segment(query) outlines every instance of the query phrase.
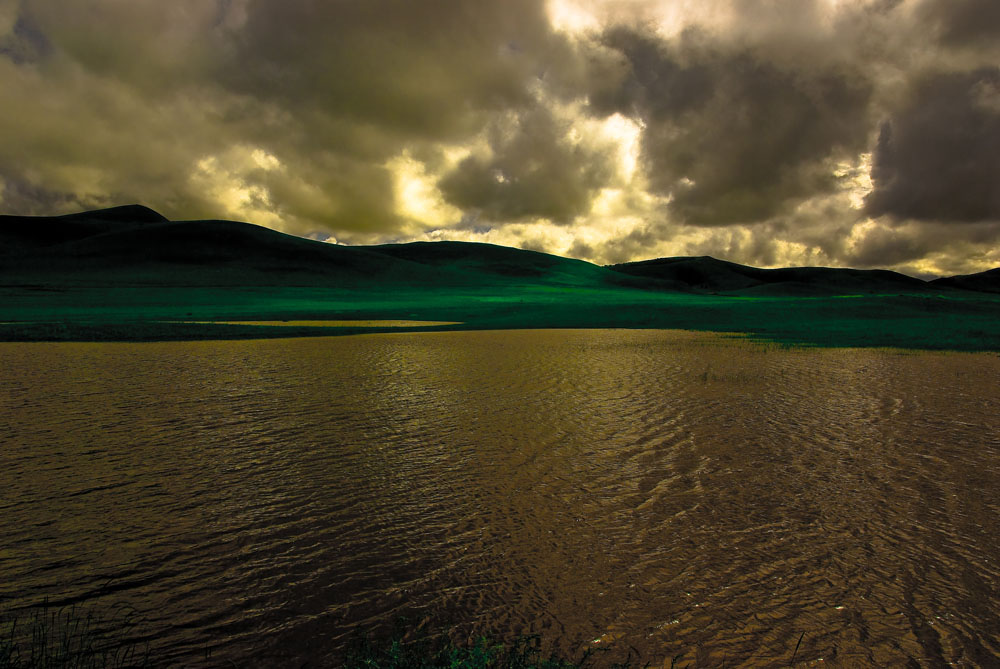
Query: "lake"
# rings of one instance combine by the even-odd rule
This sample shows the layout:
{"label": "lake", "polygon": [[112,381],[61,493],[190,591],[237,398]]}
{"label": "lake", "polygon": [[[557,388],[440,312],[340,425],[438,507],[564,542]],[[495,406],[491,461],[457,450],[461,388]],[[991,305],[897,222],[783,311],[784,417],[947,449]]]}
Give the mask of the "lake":
{"label": "lake", "polygon": [[640,330],[546,330],[396,334],[225,342],[0,344],[0,603],[9,609],[39,603],[136,607],[159,660],[187,666],[333,666],[356,628],[384,634],[398,615],[434,634],[541,634],[546,648],[577,656],[588,647],[612,647],[608,660],[628,652],[656,666],[683,652],[677,666],[788,666],[789,659],[828,666],[997,666],[1000,661],[1000,361],[996,354],[919,353],[849,349],[792,349],[705,333]]}

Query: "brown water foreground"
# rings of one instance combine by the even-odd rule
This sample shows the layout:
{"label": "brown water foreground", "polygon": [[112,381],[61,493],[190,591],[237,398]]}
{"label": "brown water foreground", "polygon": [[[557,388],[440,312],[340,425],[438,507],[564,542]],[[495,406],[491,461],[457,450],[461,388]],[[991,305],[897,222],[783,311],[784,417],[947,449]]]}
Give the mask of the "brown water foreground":
{"label": "brown water foreground", "polygon": [[315,339],[117,344],[0,344],[0,601],[14,607],[49,599],[55,603],[130,604],[142,611],[158,658],[187,666],[325,666],[333,664],[355,628],[386,630],[400,613],[433,631],[449,628],[459,638],[489,631],[503,637],[535,631],[564,654],[610,644],[656,665],[682,652],[681,666],[787,666],[797,641],[802,666],[996,666],[1000,659],[1000,358],[994,354],[903,353],[879,350],[788,349],[702,333],[618,330],[393,334]]}

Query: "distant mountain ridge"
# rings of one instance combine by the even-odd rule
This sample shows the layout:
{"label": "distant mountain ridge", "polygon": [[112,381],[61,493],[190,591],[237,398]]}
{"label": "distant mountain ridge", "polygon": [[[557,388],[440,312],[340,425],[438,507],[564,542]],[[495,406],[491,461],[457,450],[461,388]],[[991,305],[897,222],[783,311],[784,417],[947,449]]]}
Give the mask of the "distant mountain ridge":
{"label": "distant mountain ridge", "polygon": [[1000,293],[1000,267],[982,272],[973,274],[948,277],[932,280],[930,283],[936,286],[954,288],[981,292]]}
{"label": "distant mountain ridge", "polygon": [[622,273],[665,281],[699,292],[754,295],[787,295],[842,294],[924,291],[928,288],[928,282],[887,270],[865,270],[818,267],[796,267],[772,269],[755,268],[713,258],[709,256],[664,258],[613,265],[609,268]]}
{"label": "distant mountain ridge", "polygon": [[219,220],[173,221],[142,205],[130,205],[53,217],[0,216],[0,281],[44,281],[54,277],[98,280],[103,277],[126,282],[225,285],[289,285],[360,286],[414,284],[433,286],[532,284],[584,287],[614,286],[648,290],[751,296],[798,296],[919,292],[949,290],[1000,293],[1000,268],[974,274],[925,281],[890,271],[813,267],[761,269],[704,256],[666,258],[604,266],[533,251],[473,242],[420,242],[372,246],[342,246],[313,241],[247,223]]}

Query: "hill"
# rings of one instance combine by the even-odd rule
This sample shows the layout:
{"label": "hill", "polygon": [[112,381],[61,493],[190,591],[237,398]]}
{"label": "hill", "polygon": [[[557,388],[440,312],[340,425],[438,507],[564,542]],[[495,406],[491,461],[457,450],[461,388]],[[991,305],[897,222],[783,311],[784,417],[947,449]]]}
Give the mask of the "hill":
{"label": "hill", "polygon": [[481,243],[443,241],[366,246],[344,246],[317,242],[246,223],[222,220],[172,221],[141,205],[129,205],[56,217],[0,216],[0,269],[8,281],[97,281],[114,278],[117,282],[180,285],[311,285],[344,287],[406,285],[469,287],[537,284],[541,285],[631,289],[766,297],[883,294],[916,294],[943,289],[1000,293],[1000,269],[927,282],[890,271],[811,267],[760,269],[704,256],[663,258],[601,267],[587,262],[538,252]]}
{"label": "hill", "polygon": [[502,277],[510,281],[555,283],[571,285],[584,285],[610,281],[617,278],[607,269],[579,260],[565,258],[539,252],[483,243],[441,241],[437,242],[418,242],[364,247],[371,251],[397,259],[402,259],[430,267],[455,270],[470,277]]}
{"label": "hill", "polygon": [[60,244],[101,234],[123,230],[150,223],[167,222],[166,218],[151,209],[138,205],[128,205],[109,209],[51,217],[10,216],[0,215],[0,256],[15,256],[54,247]]}
{"label": "hill", "polygon": [[990,293],[1000,293],[1000,268],[995,268],[983,272],[937,279],[930,282],[933,286]]}
{"label": "hill", "polygon": [[611,271],[585,262],[536,252],[480,243],[452,242],[422,242],[364,247],[336,245],[305,239],[247,223],[222,220],[171,221],[144,206],[134,205],[56,217],[0,216],[0,269],[8,280],[16,277],[37,281],[94,281],[113,277],[117,281],[171,285],[311,285],[348,287],[401,284],[461,286],[500,285],[523,282],[579,285],[617,279]]}
{"label": "hill", "polygon": [[[996,291],[997,271],[929,283],[889,271],[824,268],[758,269],[710,258],[667,258],[605,267],[547,254],[487,244],[460,242],[422,242],[361,247],[325,244],[245,223],[220,220],[171,221],[149,209],[136,205],[56,217],[0,217],[0,341],[132,341],[312,336],[388,330],[389,325],[360,324],[390,320],[410,329],[669,328],[741,333],[778,342],[826,346],[884,346],[923,349],[1000,350],[1000,296]],[[328,326],[329,321],[351,321],[349,327]],[[429,327],[412,321],[440,323]]]}
{"label": "hill", "polygon": [[361,249],[336,246],[308,240],[247,223],[219,220],[170,221],[150,209],[136,205],[56,217],[0,217],[0,269],[8,279],[14,277],[44,281],[94,281],[112,277],[117,281],[176,285],[340,283],[347,285],[373,280],[430,279],[421,268],[405,261],[392,262]]}
{"label": "hill", "polygon": [[720,260],[708,256],[666,258],[613,265],[609,268],[624,274],[666,282],[671,288],[714,294],[773,296],[818,296],[897,293],[919,293],[931,289],[927,282],[886,270],[864,270],[818,267],[802,267],[771,269],[761,269]]}

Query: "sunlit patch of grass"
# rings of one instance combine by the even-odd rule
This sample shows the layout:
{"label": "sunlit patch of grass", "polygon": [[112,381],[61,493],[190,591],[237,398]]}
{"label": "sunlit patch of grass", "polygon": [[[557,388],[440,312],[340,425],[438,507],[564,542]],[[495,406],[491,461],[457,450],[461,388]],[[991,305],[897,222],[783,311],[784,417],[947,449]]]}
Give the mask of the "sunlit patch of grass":
{"label": "sunlit patch of grass", "polygon": [[51,607],[47,604],[19,614],[0,613],[0,669],[127,669],[151,666],[149,645],[135,640],[133,636],[138,623],[134,610],[120,608],[105,617],[77,607]]}

